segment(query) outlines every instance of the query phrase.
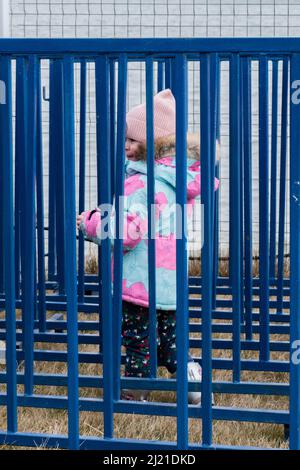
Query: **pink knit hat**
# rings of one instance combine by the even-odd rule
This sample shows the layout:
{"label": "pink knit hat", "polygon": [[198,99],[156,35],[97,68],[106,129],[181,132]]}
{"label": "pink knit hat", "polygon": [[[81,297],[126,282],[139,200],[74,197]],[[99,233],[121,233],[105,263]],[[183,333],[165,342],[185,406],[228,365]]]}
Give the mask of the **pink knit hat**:
{"label": "pink knit hat", "polygon": [[[167,89],[160,92],[154,96],[154,139],[175,134],[176,125],[175,118],[175,99],[170,89]],[[126,134],[127,138],[140,142],[146,142],[146,104],[142,104],[135,107],[128,112],[126,117],[127,127],[127,132]]]}

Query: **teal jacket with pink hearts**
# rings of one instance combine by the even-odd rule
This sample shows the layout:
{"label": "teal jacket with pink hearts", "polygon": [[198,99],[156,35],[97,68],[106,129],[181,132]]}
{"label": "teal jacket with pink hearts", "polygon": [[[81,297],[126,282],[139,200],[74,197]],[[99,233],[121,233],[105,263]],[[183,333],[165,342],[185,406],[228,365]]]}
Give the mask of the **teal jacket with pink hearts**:
{"label": "teal jacket with pink hearts", "polygon": [[[123,282],[122,299],[143,306],[149,306],[148,267],[148,235],[147,194],[147,164],[145,160],[131,161],[126,160],[126,176],[124,190],[123,221]],[[176,158],[172,152],[173,146],[166,145],[155,162],[155,208],[156,284],[156,308],[166,310],[176,310],[176,304],[176,192]],[[192,151],[188,152],[187,169],[187,217],[191,217],[195,200],[200,194],[200,171],[199,152],[193,147]],[[101,209],[97,208],[96,210],[85,212],[83,221],[79,228],[84,234],[86,238],[100,245],[104,233],[108,233],[104,229],[104,218],[101,222]],[[113,207],[109,217],[110,232],[113,246],[115,227],[115,217]],[[215,178],[215,191],[220,183]]]}

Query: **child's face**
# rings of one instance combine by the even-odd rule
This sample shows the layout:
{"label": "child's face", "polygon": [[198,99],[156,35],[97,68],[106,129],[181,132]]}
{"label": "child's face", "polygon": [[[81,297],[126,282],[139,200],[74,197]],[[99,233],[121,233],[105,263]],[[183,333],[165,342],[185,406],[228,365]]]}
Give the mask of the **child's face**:
{"label": "child's face", "polygon": [[126,137],[125,147],[126,155],[127,159],[134,161],[136,161],[138,160],[139,150],[140,143],[131,139],[127,138]]}

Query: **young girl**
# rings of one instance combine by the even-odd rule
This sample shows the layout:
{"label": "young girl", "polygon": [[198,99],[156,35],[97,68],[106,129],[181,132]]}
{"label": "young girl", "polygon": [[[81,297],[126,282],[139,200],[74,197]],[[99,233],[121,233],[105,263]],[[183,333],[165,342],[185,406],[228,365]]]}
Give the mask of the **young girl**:
{"label": "young girl", "polygon": [[[125,168],[126,176],[124,190],[127,204],[124,211],[123,258],[123,323],[122,328],[123,344],[126,349],[125,377],[150,377],[149,332],[148,253],[146,133],[146,105],[142,104],[129,111],[126,116],[127,128],[125,149],[127,159]],[[156,252],[156,300],[158,331],[158,365],[166,367],[171,374],[175,373],[177,368],[176,351],[176,258],[175,211],[170,210],[176,203],[175,115],[175,99],[168,88],[154,96],[155,185],[155,206],[156,228],[155,238]],[[196,197],[200,195],[200,177],[199,144],[188,139],[187,172],[187,187],[188,217],[192,215],[192,208]],[[84,233],[85,237],[100,244],[100,211],[85,211],[77,217],[77,227]],[[123,390],[122,399],[146,400],[149,392],[141,390]],[[201,368],[199,364],[188,359],[188,379],[201,381]],[[189,392],[189,403],[198,404],[201,400],[201,392]],[[219,182],[215,180],[215,190]]]}

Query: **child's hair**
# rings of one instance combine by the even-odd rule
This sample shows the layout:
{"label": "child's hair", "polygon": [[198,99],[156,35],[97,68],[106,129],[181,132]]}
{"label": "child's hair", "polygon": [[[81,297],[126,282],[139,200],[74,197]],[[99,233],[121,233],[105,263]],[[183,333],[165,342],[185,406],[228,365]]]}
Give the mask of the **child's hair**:
{"label": "child's hair", "polygon": [[[166,154],[175,156],[175,136],[168,136],[168,137],[156,139],[154,142],[154,155],[155,161],[166,156]],[[137,142],[137,148],[135,156],[135,161],[146,161],[147,157],[147,146],[145,142]]]}
{"label": "child's hair", "polygon": [[[167,156],[176,156],[176,135],[171,135],[166,137],[162,137],[155,140],[154,144],[155,148],[155,160],[158,160]],[[189,133],[187,135],[187,151],[188,157],[197,161],[200,160],[200,138],[199,134],[193,133],[195,134]],[[147,155],[147,148],[146,143],[140,142],[137,149],[136,160],[142,161],[146,161]],[[217,140],[216,160],[219,160],[219,143]]]}

